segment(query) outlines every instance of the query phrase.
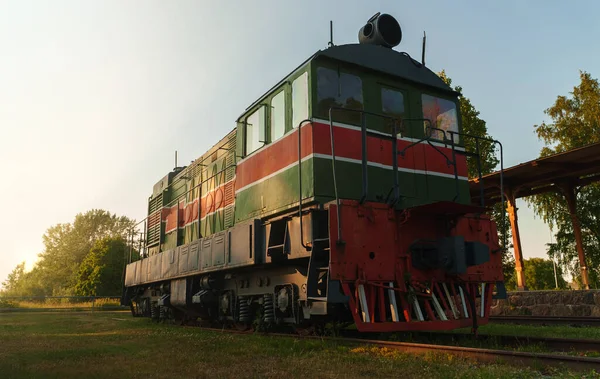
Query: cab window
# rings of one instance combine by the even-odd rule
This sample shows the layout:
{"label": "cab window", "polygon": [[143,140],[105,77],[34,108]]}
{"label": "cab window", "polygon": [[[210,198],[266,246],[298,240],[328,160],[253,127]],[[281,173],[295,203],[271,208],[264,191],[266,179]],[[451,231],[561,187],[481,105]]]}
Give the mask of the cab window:
{"label": "cab window", "polygon": [[270,140],[274,141],[278,139],[284,135],[285,131],[285,92],[282,90],[276,95],[272,98],[271,103],[271,112],[270,125],[271,131]]}
{"label": "cab window", "polygon": [[[364,109],[363,103],[362,80],[358,76],[323,67],[317,68],[317,115],[322,118],[329,119],[329,111],[331,107],[336,107],[360,110]],[[334,110],[331,116],[335,115],[336,120],[356,123],[360,123],[361,115],[359,112],[354,112]]]}
{"label": "cab window", "polygon": [[266,107],[262,106],[246,118],[245,127],[245,155],[248,155],[255,151],[264,145],[265,115],[265,108]]}
{"label": "cab window", "polygon": [[308,76],[306,72],[296,78],[292,83],[292,128],[296,128],[299,126],[300,122],[308,118]]}
{"label": "cab window", "polygon": [[[403,93],[397,90],[392,89],[388,88],[381,88],[381,95],[382,113],[389,116],[394,118],[401,119],[404,117],[405,110],[404,105],[404,98]],[[394,121],[386,118],[386,127],[391,128]],[[396,121],[397,128],[400,128],[399,122]]]}
{"label": "cab window", "polygon": [[[456,104],[452,101],[425,94],[422,94],[422,105],[423,117],[431,122],[431,126],[437,129],[429,129],[429,123],[425,121],[425,133],[433,138],[440,140],[444,140],[444,133],[441,131],[450,132],[458,132],[458,124]],[[455,134],[454,138],[454,142],[459,142],[459,138]],[[449,139],[450,135],[446,132],[446,137]]]}

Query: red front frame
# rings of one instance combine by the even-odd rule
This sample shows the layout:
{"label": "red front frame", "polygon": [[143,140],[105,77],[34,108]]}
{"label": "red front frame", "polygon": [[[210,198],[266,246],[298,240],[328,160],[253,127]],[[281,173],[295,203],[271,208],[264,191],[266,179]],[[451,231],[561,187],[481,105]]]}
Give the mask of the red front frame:
{"label": "red front frame", "polygon": [[[336,204],[329,204],[330,248],[330,280],[340,280],[344,294],[349,297],[349,305],[359,331],[369,332],[436,330],[445,330],[473,326],[472,304],[479,305],[476,309],[477,324],[487,324],[494,283],[503,280],[501,255],[496,227],[488,216],[471,214],[475,207],[453,203],[437,203],[400,211],[380,203],[360,203],[343,199],[340,203],[341,240],[338,235],[338,213]],[[450,236],[463,236],[465,241],[479,241],[489,246],[491,259],[486,263],[468,268],[466,274],[450,275],[444,270],[418,270],[412,266],[409,246],[416,240],[434,240]],[[400,322],[389,321],[390,284],[393,284]],[[456,319],[458,304],[462,298],[469,318],[461,311],[461,317]],[[422,313],[424,321],[418,321],[413,304],[416,297],[419,301],[416,305]],[[463,298],[456,290],[458,282],[462,286]],[[360,306],[359,287],[363,292],[363,307]],[[484,301],[484,312],[481,318],[481,297]],[[364,315],[366,309],[371,317],[367,321]],[[481,291],[481,283],[485,283],[485,289]]]}

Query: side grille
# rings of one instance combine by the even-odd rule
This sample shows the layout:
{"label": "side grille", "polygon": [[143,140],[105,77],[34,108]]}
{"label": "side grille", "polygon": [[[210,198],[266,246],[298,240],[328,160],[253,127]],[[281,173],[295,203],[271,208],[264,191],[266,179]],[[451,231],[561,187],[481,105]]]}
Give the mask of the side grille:
{"label": "side grille", "polygon": [[147,235],[146,242],[147,246],[151,246],[156,244],[160,242],[161,226],[161,216],[163,204],[163,198],[162,193],[151,200],[149,204],[149,213],[147,231]]}

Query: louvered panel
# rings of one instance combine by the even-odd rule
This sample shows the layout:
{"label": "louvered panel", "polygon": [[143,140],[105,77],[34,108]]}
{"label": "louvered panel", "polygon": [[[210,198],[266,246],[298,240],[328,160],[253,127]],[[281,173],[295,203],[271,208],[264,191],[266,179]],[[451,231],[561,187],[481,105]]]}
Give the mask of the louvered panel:
{"label": "louvered panel", "polygon": [[150,201],[149,210],[149,214],[151,214],[162,208],[162,198],[163,198],[162,194],[161,194],[157,196]]}
{"label": "louvered panel", "polygon": [[231,184],[233,183],[229,183],[224,186],[224,190],[225,204],[232,204],[234,200],[235,193],[234,192],[234,186]]}
{"label": "louvered panel", "polygon": [[235,154],[229,154],[227,157],[226,167],[227,167],[225,171],[226,177],[226,181],[230,181],[235,175]]}
{"label": "louvered panel", "polygon": [[160,224],[155,226],[148,229],[147,240],[147,246],[151,246],[158,243],[160,240],[160,233],[161,231]]}
{"label": "louvered panel", "polygon": [[228,146],[227,147],[231,152],[235,152],[236,146],[236,133],[231,133],[229,136]]}
{"label": "louvered panel", "polygon": [[149,227],[153,227],[160,224],[160,217],[161,213],[162,212],[159,211],[155,212],[148,217],[148,225]]}
{"label": "louvered panel", "polygon": [[147,230],[147,245],[150,246],[159,242],[160,241],[161,223],[161,213],[160,209],[153,213],[148,217]]}
{"label": "louvered panel", "polygon": [[225,172],[226,179],[224,180],[227,182],[228,182],[234,178],[235,174],[235,167],[228,167]]}
{"label": "louvered panel", "polygon": [[201,175],[202,170],[202,166],[199,164],[198,164],[194,167],[193,172],[193,177],[197,177]]}
{"label": "louvered panel", "polygon": [[224,228],[229,228],[233,226],[234,225],[234,221],[235,207],[226,207],[224,211]]}

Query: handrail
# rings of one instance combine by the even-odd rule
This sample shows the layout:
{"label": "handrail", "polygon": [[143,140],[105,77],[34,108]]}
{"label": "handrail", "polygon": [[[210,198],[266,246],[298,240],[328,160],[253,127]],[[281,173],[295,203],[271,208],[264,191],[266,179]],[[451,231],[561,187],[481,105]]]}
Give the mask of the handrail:
{"label": "handrail", "polygon": [[[501,193],[503,193],[503,148],[501,143],[497,140],[489,138],[477,136],[471,134],[452,131],[448,131],[435,127],[430,126],[426,128],[432,130],[437,130],[443,133],[444,137],[443,142],[445,146],[449,140],[451,146],[452,154],[452,159],[450,159],[442,152],[431,143],[431,135],[428,136],[407,146],[399,153],[402,155],[410,148],[424,141],[426,141],[448,160],[446,161],[454,166],[454,171],[456,190],[454,201],[459,197],[458,175],[456,161],[456,146],[454,138],[455,135],[475,139],[476,147],[476,151],[475,155],[477,159],[478,177],[480,184],[480,203],[483,208],[485,205],[485,201],[483,195],[484,189],[481,180],[482,176],[480,151],[479,144],[480,141],[488,141],[500,146],[500,158],[501,170],[500,181]],[[503,242],[506,247],[506,228],[505,211],[503,211]],[[504,199],[502,196],[502,206],[504,210]],[[450,134],[450,138],[447,137],[446,133]],[[428,121],[431,126],[431,121],[424,119]]]}
{"label": "handrail", "polygon": [[337,238],[336,244],[341,245],[345,244],[342,238],[341,217],[340,204],[337,186],[335,161],[336,163],[335,154],[335,147],[333,131],[332,108],[330,108],[329,111],[330,136],[330,140],[332,159],[332,176],[334,188],[334,193],[336,202],[337,224],[338,233]]}
{"label": "handrail", "polygon": [[[453,139],[453,135],[456,135],[470,138],[474,138],[476,141],[476,148],[479,153],[479,149],[478,140],[487,141],[499,146],[500,154],[500,189],[501,197],[502,217],[503,247],[506,251],[507,241],[506,218],[506,210],[504,196],[504,181],[503,176],[504,176],[503,153],[503,146],[501,142],[493,138],[481,137],[466,133],[461,133],[452,131],[448,131]],[[484,190],[482,180],[481,182],[482,175],[480,165],[478,167],[478,176],[480,187],[480,194],[481,198],[480,201],[483,208],[485,205],[485,201],[483,195]],[[478,156],[478,162],[479,160],[479,154]]]}
{"label": "handrail", "polygon": [[[405,152],[411,148],[420,144],[423,142],[426,142],[442,155],[445,157],[448,163],[452,163],[452,161],[440,150],[431,142],[433,138],[429,132],[425,137],[418,140],[408,145],[398,153],[404,157]],[[425,118],[423,119],[410,119],[410,121],[424,121],[430,124],[425,129],[432,130],[436,130],[442,132],[444,136],[444,140],[447,139],[445,130],[435,127],[431,126],[431,121]]]}
{"label": "handrail", "polygon": [[[454,139],[454,135],[452,134],[450,135],[451,145],[452,157],[454,169],[455,189],[455,196],[453,200],[453,201],[457,201],[459,197],[460,193],[460,188],[458,180],[458,170],[457,166],[456,155]],[[480,157],[477,157],[478,162],[479,161]],[[468,172],[467,175],[468,177]]]}
{"label": "handrail", "polygon": [[[336,204],[338,227],[338,244],[345,244],[342,237],[340,204],[337,186],[336,171],[335,144],[334,139],[332,111],[336,110],[341,111],[361,113],[361,140],[362,160],[361,164],[362,168],[362,194],[360,200],[360,205],[366,201],[368,194],[368,173],[367,136],[372,136],[382,139],[388,139],[392,141],[394,184],[391,190],[394,190],[395,198],[391,205],[393,206],[397,201],[399,197],[399,192],[397,158],[397,135],[402,132],[396,129],[396,123],[399,119],[402,126],[402,120],[398,118],[375,112],[334,106],[329,108],[329,116],[330,136],[332,159],[332,172]],[[388,138],[385,133],[374,132],[370,131],[366,128],[366,120],[365,115],[369,115],[391,120],[393,121],[392,135],[391,133]]]}
{"label": "handrail", "polygon": [[302,135],[301,130],[302,126],[306,123],[311,123],[313,119],[304,119],[299,123],[298,128],[298,180],[299,192],[298,213],[300,221],[299,220],[300,226],[300,236],[301,244],[307,251],[311,250],[309,246],[304,243],[303,234],[302,208],[302,179],[301,168],[302,162],[301,145],[301,141]]}
{"label": "handrail", "polygon": [[[141,220],[132,227],[131,234],[131,240],[132,242],[135,234],[135,230],[141,223],[145,223],[149,218],[149,217],[162,210],[162,208],[168,207],[174,204],[179,202],[182,198],[198,188],[200,188],[200,192],[203,184],[211,180],[217,176],[224,173],[229,169],[238,165],[236,163],[232,163],[217,172],[204,180],[203,180],[193,187],[178,196],[165,205],[162,205],[160,209],[150,214]],[[130,245],[129,258],[129,262],[131,262],[132,247],[133,241]],[[201,197],[199,197],[198,212],[200,221],[200,215]],[[146,242],[144,239],[143,244],[144,244],[143,249],[147,248]],[[198,231],[200,231],[200,225],[198,225]],[[232,150],[230,149],[222,148],[225,150]]]}
{"label": "handrail", "polygon": [[227,166],[204,180],[193,187],[191,189],[180,195],[176,198],[172,200],[168,203],[164,205],[163,206],[163,207],[167,207],[173,204],[178,202],[182,197],[187,195],[191,192],[199,187],[208,181],[223,173],[228,169],[234,167],[236,167],[236,163],[231,165]]}
{"label": "handrail", "polygon": [[362,190],[363,192],[358,204],[362,204],[366,201],[368,193],[368,171],[367,167],[368,163],[367,150],[367,133],[365,119],[365,113],[360,113],[361,117],[361,148],[362,154],[361,153],[362,178]]}
{"label": "handrail", "polygon": [[[432,138],[431,133],[426,137],[417,141],[412,143],[399,152],[394,152],[393,163],[394,163],[395,183],[392,190],[396,190],[398,194],[395,200],[390,203],[394,205],[399,197],[399,189],[397,185],[397,154],[403,155],[410,148],[425,141],[437,151],[446,158],[446,161],[454,166],[454,173],[456,189],[454,201],[458,200],[459,192],[458,172],[456,158],[456,145],[454,136],[474,138],[476,142],[476,154],[481,197],[480,201],[483,208],[485,204],[483,193],[483,185],[481,182],[481,162],[479,141],[489,141],[499,146],[500,152],[500,187],[501,193],[504,193],[503,173],[503,147],[500,141],[494,139],[472,135],[472,134],[448,131],[432,126],[431,120],[425,118],[419,119],[400,119],[379,113],[361,110],[338,107],[330,107],[329,112],[329,120],[331,144],[332,156],[332,169],[333,173],[334,192],[336,200],[338,225],[338,243],[343,243],[341,232],[341,227],[340,204],[337,186],[335,162],[335,147],[333,131],[333,124],[332,111],[336,110],[360,113],[361,117],[363,186],[363,193],[361,197],[361,204],[366,198],[368,186],[366,146],[366,136],[371,135],[379,138],[383,138],[382,134],[368,131],[365,124],[365,115],[371,115],[381,117],[385,119],[390,119],[394,122],[393,129],[393,138],[390,134],[390,139],[395,140],[398,134],[402,132],[404,122],[409,121],[423,121],[429,124],[427,129],[441,131],[445,139],[441,142],[446,146],[450,142],[452,154],[451,159],[432,143]],[[503,208],[502,221],[503,242],[506,247],[506,215],[504,201],[504,196],[502,196],[502,210]],[[400,132],[396,128],[396,122],[398,119],[401,123]],[[393,142],[393,151],[397,146]],[[446,133],[450,135],[449,139]]]}
{"label": "handrail", "polygon": [[[445,153],[440,150],[437,146],[433,144],[431,140],[432,138],[431,133],[428,133],[426,137],[418,140],[410,144],[403,149],[399,154],[404,156],[407,150],[426,141],[430,146],[445,158],[448,165],[452,165],[454,168],[454,172],[456,184],[456,194],[454,200],[456,200],[458,196],[459,191],[458,182],[458,175],[456,161],[454,145],[452,145],[452,159],[448,158]],[[429,123],[430,125],[425,128],[431,131],[436,130],[442,132],[444,136],[444,141],[448,140],[447,139],[445,130],[435,127],[431,126],[431,121],[425,118],[423,119],[413,119],[415,120],[424,121]],[[443,145],[446,145],[445,141]]]}

